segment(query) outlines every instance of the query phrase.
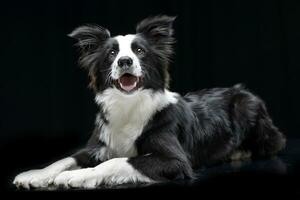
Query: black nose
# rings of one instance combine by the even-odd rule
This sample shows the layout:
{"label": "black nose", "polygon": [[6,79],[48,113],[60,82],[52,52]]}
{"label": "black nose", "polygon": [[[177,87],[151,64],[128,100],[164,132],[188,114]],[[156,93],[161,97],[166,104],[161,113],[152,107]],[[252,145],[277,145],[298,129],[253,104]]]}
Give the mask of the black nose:
{"label": "black nose", "polygon": [[122,68],[122,67],[127,66],[131,66],[133,64],[133,60],[129,57],[127,56],[122,56],[124,57],[120,57],[118,61],[118,66]]}

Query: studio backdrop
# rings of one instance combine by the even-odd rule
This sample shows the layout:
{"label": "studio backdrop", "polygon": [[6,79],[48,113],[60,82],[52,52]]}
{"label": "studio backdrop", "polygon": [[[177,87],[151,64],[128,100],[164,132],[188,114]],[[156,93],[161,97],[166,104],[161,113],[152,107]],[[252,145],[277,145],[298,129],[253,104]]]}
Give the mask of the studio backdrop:
{"label": "studio backdrop", "polygon": [[162,1],[130,1],[104,0],[86,1],[11,1],[3,3],[0,8],[1,35],[0,62],[0,119],[1,149],[9,153],[3,157],[8,160],[10,156],[22,153],[21,159],[6,165],[13,170],[18,166],[28,166],[33,163],[37,164],[38,153],[27,159],[26,154],[40,148],[46,162],[52,156],[61,155],[62,150],[69,151],[78,146],[84,144],[92,131],[97,108],[94,102],[93,92],[87,87],[89,81],[86,72],[77,65],[78,52],[74,46],[74,41],[66,36],[77,26],[91,23],[100,25],[109,29],[112,35],[134,33],[136,23],[145,17],[160,14],[178,16],[175,23],[176,51],[170,69],[172,79],[170,89],[181,94],[191,91],[214,87],[228,87],[238,83],[244,83],[247,88],[264,99],[275,124],[290,138],[299,138],[299,74],[300,61],[299,56],[299,23],[300,15],[298,1],[215,1],[166,0]]}

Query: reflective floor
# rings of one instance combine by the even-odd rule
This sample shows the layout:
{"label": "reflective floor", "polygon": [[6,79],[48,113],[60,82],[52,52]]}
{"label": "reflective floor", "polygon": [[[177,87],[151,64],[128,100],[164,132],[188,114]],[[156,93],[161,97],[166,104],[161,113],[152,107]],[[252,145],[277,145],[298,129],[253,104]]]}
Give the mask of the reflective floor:
{"label": "reflective floor", "polygon": [[218,195],[218,192],[226,192],[243,193],[241,194],[250,193],[249,195],[260,194],[264,194],[269,196],[284,195],[300,195],[300,140],[290,140],[287,145],[284,151],[274,158],[262,160],[237,161],[218,165],[212,167],[200,169],[197,172],[197,178],[193,181],[178,181],[149,185],[126,185],[115,187],[113,188],[129,188],[134,191],[160,191],[162,192],[168,190],[180,192],[185,191],[201,192],[201,194],[214,194]]}
{"label": "reflective floor", "polygon": [[[247,161],[239,162],[239,161],[221,164],[207,168],[199,169],[197,172],[197,178],[193,181],[176,181],[165,183],[146,185],[123,185],[111,188],[103,187],[96,190],[96,191],[130,191],[138,192],[157,191],[162,192],[171,190],[173,193],[187,191],[201,192],[201,194],[217,194],[220,192],[228,191],[242,193],[248,192],[252,193],[263,193],[267,195],[271,194],[275,195],[279,194],[283,195],[290,194],[300,194],[300,140],[289,140],[286,149],[276,157],[265,160]],[[5,182],[8,184],[3,187],[10,191],[16,191],[16,189],[10,184],[12,171],[6,178]]]}

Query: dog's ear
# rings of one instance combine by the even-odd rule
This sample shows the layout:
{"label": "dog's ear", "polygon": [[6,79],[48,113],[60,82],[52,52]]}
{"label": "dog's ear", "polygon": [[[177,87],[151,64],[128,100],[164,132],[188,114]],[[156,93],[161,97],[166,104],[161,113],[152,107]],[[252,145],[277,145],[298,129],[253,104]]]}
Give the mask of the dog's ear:
{"label": "dog's ear", "polygon": [[156,50],[155,52],[157,53],[158,57],[166,61],[166,65],[168,65],[168,61],[173,54],[173,45],[175,42],[175,40],[173,36],[174,31],[173,27],[173,23],[176,18],[177,17],[173,17],[164,15],[160,15],[158,16],[150,17],[143,20],[137,25],[136,30],[137,34],[140,34],[147,39]]}
{"label": "dog's ear", "polygon": [[139,23],[138,24],[136,28],[136,32],[144,35],[153,41],[159,41],[168,38],[172,38],[174,32],[173,27],[173,23],[176,18],[176,17],[169,16],[163,15],[159,15],[161,16],[156,16],[147,18],[143,20]]}
{"label": "dog's ear", "polygon": [[81,56],[87,55],[93,52],[98,48],[100,47],[102,43],[110,37],[110,32],[106,29],[100,26],[94,25],[85,25],[77,28],[71,32],[68,36],[77,40],[78,42],[75,44],[79,47],[81,51]]}
{"label": "dog's ear", "polygon": [[95,62],[94,62],[97,57],[95,54],[97,54],[97,49],[101,47],[106,40],[110,38],[110,32],[106,29],[102,27],[95,25],[85,25],[77,28],[71,32],[68,36],[77,40],[76,46],[78,46],[80,50],[80,52],[79,65],[88,70],[88,73],[90,78],[90,82],[89,86],[95,90],[93,91],[97,91],[98,87],[97,84],[97,80]]}

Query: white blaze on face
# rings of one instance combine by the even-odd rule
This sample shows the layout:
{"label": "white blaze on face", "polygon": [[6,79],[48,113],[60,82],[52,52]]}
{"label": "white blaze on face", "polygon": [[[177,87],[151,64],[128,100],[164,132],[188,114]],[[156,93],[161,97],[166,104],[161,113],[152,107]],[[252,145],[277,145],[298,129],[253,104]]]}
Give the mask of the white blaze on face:
{"label": "white blaze on face", "polygon": [[112,64],[112,75],[111,75],[114,80],[119,79],[121,74],[120,73],[120,68],[118,65],[118,61],[121,57],[126,56],[130,57],[132,59],[133,63],[132,68],[133,66],[133,74],[138,77],[142,75],[142,72],[139,60],[135,54],[132,50],[131,45],[132,47],[132,43],[136,36],[134,35],[128,34],[130,35],[121,36],[117,36],[114,38],[118,41],[119,51],[113,63]]}

